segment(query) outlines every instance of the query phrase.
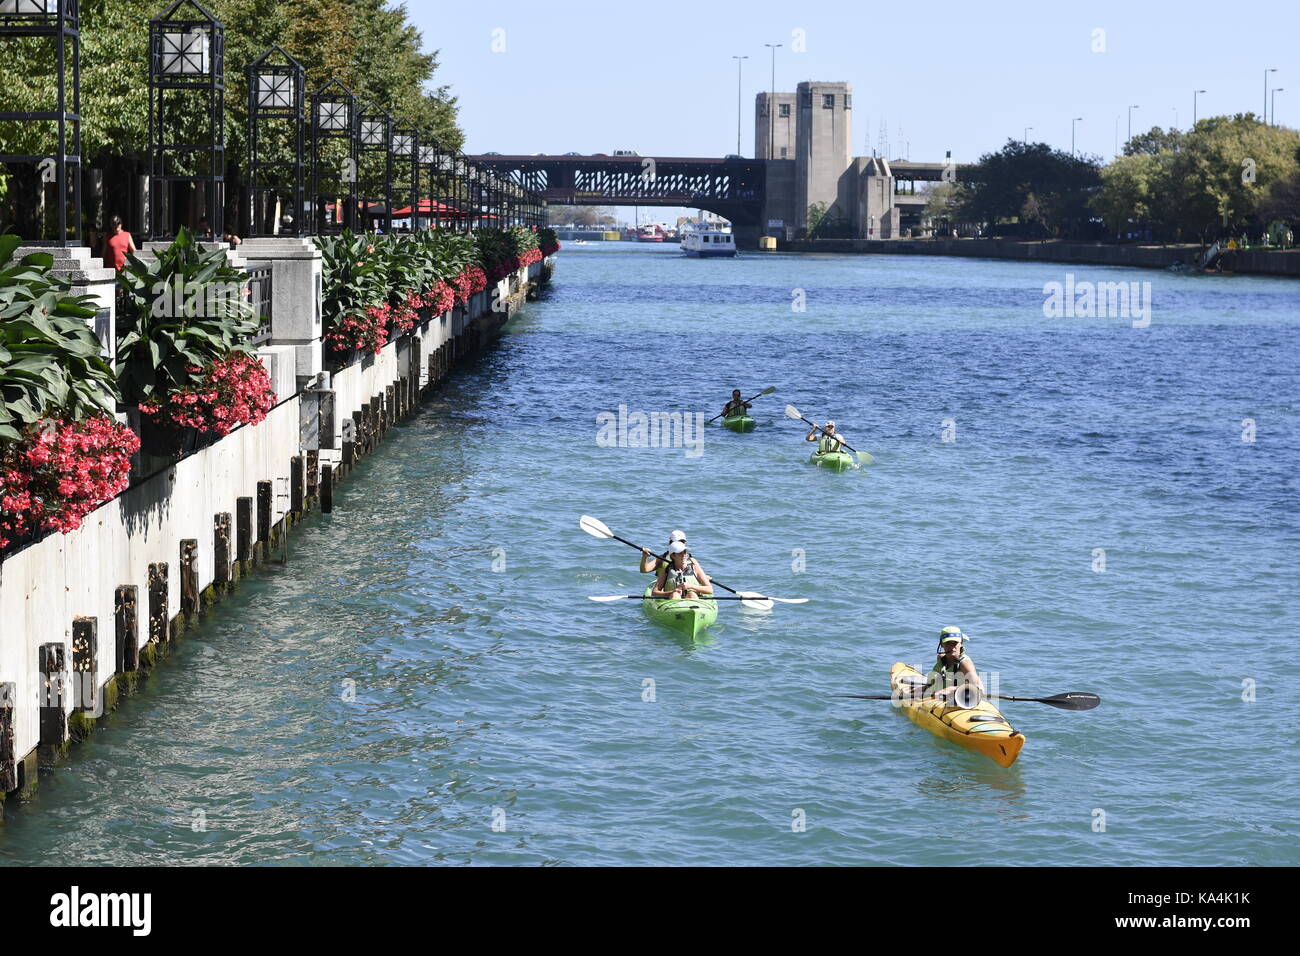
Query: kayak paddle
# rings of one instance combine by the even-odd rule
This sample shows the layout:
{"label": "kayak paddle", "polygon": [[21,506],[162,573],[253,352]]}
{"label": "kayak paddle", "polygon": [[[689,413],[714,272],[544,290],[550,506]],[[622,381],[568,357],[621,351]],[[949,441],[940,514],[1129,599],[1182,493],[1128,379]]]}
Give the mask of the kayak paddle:
{"label": "kayak paddle", "polygon": [[[823,430],[822,426],[817,425],[813,422],[803,417],[794,406],[788,404],[785,408],[785,413],[788,418],[802,421],[811,426],[816,430]],[[865,452],[859,452],[846,442],[838,438],[838,436],[830,436],[838,439],[843,447],[856,454],[859,460],[863,464],[871,464],[874,460],[870,454]]]}
{"label": "kayak paddle", "polygon": [[[713,596],[697,598],[700,600],[712,600],[716,601],[735,600],[741,601],[744,606],[757,610],[769,611],[773,608],[773,599],[751,592],[738,592],[738,596]],[[610,596],[588,596],[589,600],[602,603],[624,600],[668,600],[644,595],[612,595]]]}
{"label": "kayak paddle", "polygon": [[[644,551],[641,547],[615,534],[600,520],[584,514],[580,519],[580,526],[582,530],[594,537],[612,539],[625,544],[639,552]],[[730,587],[715,579],[711,578],[711,582],[734,595],[748,595],[747,600],[753,600],[758,598],[784,604],[801,604],[808,603],[809,598],[783,598],[760,595],[754,592],[742,592]],[[656,555],[657,561],[666,563],[663,558]]]}
{"label": "kayak paddle", "polygon": [[[748,399],[743,400],[747,403],[751,402],[757,398],[766,395],[774,393],[776,390],[776,386],[771,386]],[[708,424],[717,419],[723,417],[725,413],[721,413],[710,420],[704,424]]]}
{"label": "kayak paddle", "polygon": [[[1093,709],[1101,703],[1100,697],[1090,693],[1065,693],[1050,697],[1040,698],[1017,697],[1005,695],[992,695],[998,699],[1025,702],[1036,702],[1066,710],[1080,711]],[[860,695],[836,694],[831,697],[870,700],[893,700],[893,695]]]}

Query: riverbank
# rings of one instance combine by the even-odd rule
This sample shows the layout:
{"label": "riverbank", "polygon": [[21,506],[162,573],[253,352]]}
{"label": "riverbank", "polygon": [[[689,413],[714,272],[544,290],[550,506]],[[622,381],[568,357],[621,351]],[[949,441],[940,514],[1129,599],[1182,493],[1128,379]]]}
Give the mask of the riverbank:
{"label": "riverbank", "polygon": [[[40,773],[63,760],[70,744],[88,735],[193,626],[259,566],[288,555],[288,534],[312,511],[331,512],[335,486],[461,362],[479,352],[550,276],[551,265],[540,262],[521,268],[447,313],[433,314],[374,354],[365,353],[331,374],[326,388],[315,382],[280,402],[260,424],[246,426],[142,479],[86,517],[80,528],[67,534],[50,534],[0,560],[0,820],[6,796],[31,797]],[[273,369],[276,357],[291,345],[258,350]]]}
{"label": "riverbank", "polygon": [[[977,258],[1056,262],[1085,265],[1124,266],[1165,270],[1177,262],[1191,265],[1199,258],[1202,248],[1196,244],[1157,246],[1072,242],[1029,242],[1007,239],[951,239],[887,240],[821,239],[778,244],[781,251],[791,252],[905,255],[944,255]],[[1241,274],[1300,278],[1300,249],[1282,250],[1257,248],[1230,252],[1233,262],[1224,266],[1225,271]]]}

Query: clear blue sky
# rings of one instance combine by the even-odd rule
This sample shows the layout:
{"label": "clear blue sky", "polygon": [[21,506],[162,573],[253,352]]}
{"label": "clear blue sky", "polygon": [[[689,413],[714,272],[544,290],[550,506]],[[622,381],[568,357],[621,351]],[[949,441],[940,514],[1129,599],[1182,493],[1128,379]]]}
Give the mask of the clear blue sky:
{"label": "clear blue sky", "polygon": [[[1287,89],[1276,96],[1278,122],[1300,126],[1300,0],[1069,2],[948,2],[878,5],[853,0],[751,3],[620,0],[499,0],[489,3],[411,2],[408,7],[428,49],[440,50],[439,78],[458,94],[467,152],[537,153],[604,152],[630,147],[646,155],[720,156],[736,149],[736,54],[744,54],[742,154],[751,156],[753,96],[770,85],[770,58],[764,42],[782,42],[776,61],[776,89],[791,90],[799,79],[848,80],[854,89],[853,153],[861,156],[877,144],[880,122],[887,118],[891,155],[901,155],[907,140],[912,159],[940,159],[949,148],[957,161],[969,161],[1034,127],[1029,137],[1069,150],[1071,117],[1079,117],[1077,148],[1109,158],[1114,153],[1116,116],[1122,144],[1128,104],[1135,104],[1133,131],[1158,126],[1190,125],[1194,89],[1201,89],[1199,115],[1263,110],[1266,67],[1277,67],[1268,85]],[[1093,30],[1105,30],[1105,52],[1092,53]],[[794,30],[804,31],[806,52],[791,51]]]}

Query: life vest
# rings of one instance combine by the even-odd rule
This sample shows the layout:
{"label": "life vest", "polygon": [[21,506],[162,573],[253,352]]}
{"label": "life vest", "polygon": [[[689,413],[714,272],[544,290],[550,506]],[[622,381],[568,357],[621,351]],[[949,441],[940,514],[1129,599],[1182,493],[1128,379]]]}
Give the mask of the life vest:
{"label": "life vest", "polygon": [[934,690],[956,685],[961,671],[961,664],[969,659],[964,650],[956,661],[950,662],[945,658],[938,659],[927,676],[926,692],[927,696]]}
{"label": "life vest", "polygon": [[688,556],[685,567],[680,571],[669,563],[664,578],[664,584],[661,590],[671,591],[680,588],[698,587],[700,583],[695,574],[696,567],[693,559]]}
{"label": "life vest", "polygon": [[839,451],[843,442],[837,437],[823,434],[818,443],[818,450],[822,453],[834,452]]}

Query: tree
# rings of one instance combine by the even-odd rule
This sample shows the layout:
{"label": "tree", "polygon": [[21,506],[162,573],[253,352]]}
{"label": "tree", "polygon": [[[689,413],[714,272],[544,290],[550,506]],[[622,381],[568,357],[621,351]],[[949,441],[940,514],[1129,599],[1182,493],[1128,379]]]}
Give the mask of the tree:
{"label": "tree", "polygon": [[1089,219],[1088,201],[1099,187],[1099,160],[1094,157],[1080,157],[1052,149],[1043,143],[1026,144],[1016,140],[1010,140],[998,153],[985,154],[966,174],[959,190],[961,215],[965,219],[994,225],[1020,218],[1027,208],[1032,209],[1035,220],[1050,229],[1067,233],[1079,232]]}
{"label": "tree", "polygon": [[1172,129],[1165,131],[1158,127],[1154,127],[1146,133],[1140,133],[1129,140],[1124,146],[1123,155],[1128,156],[1143,154],[1153,155],[1168,152],[1175,152],[1182,148],[1188,134]]}

